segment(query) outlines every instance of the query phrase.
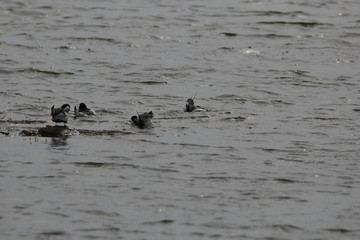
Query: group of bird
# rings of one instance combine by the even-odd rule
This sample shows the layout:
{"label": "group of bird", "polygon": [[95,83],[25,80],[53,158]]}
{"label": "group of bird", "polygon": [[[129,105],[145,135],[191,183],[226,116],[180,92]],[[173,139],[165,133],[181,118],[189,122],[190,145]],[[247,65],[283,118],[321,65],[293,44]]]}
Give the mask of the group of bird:
{"label": "group of bird", "polygon": [[[70,104],[64,104],[60,107],[55,109],[55,106],[52,106],[51,111],[52,121],[56,123],[64,123],[64,127],[67,122],[68,122],[70,109]],[[141,129],[150,128],[154,127],[151,121],[154,115],[152,111],[150,111],[142,114],[138,114],[131,117],[131,123]],[[85,103],[80,103],[79,108],[74,107],[74,119],[84,117],[97,117],[97,115],[95,111],[87,107]],[[198,107],[194,104],[195,95],[193,98],[189,98],[186,103],[184,111],[187,112],[191,112],[195,111]],[[99,122],[100,121],[98,117]]]}

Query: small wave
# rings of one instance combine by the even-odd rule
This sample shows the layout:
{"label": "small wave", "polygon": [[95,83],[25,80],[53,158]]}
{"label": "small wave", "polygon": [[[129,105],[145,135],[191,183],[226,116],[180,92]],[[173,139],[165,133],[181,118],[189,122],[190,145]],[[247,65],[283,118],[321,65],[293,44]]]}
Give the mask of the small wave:
{"label": "small wave", "polygon": [[298,25],[303,27],[307,27],[324,26],[333,26],[333,24],[328,23],[310,22],[296,22],[278,21],[271,21],[267,22],[263,21],[259,21],[261,22],[257,22],[258,24],[275,25]]}
{"label": "small wave", "polygon": [[71,72],[58,71],[50,70],[40,69],[32,67],[28,68],[0,68],[0,73],[5,74],[22,73],[20,72],[27,73],[39,73],[53,75],[61,75],[63,74],[68,75],[72,75],[75,73]]}

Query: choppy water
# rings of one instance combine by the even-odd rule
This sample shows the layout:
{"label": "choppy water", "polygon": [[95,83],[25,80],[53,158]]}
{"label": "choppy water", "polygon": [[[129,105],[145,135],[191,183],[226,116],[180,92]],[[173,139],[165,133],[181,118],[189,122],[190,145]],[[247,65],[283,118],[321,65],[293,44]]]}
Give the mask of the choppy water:
{"label": "choppy water", "polygon": [[[360,6],[359,1],[269,1],[178,1],[172,0],[98,1],[88,0],[66,1],[13,1],[7,0],[0,3],[0,130],[10,135],[0,134],[0,239],[275,239],[360,239],[360,108],[359,104]],[[35,129],[50,124],[50,106],[68,103],[73,107],[83,101],[98,113],[101,121],[69,121],[68,126],[92,133],[63,138],[20,137],[19,132],[25,129]],[[128,123],[131,115],[153,110],[155,129],[137,130]],[[183,112],[186,99],[196,94],[195,102],[207,111],[188,113]]]}

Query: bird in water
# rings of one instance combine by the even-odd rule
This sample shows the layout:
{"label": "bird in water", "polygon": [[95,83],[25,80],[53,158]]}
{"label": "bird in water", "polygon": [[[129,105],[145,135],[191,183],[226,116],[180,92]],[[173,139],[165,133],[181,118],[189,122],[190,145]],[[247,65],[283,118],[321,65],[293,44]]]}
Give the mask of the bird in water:
{"label": "bird in water", "polygon": [[194,105],[194,100],[196,96],[196,93],[193,98],[189,98],[186,103],[185,108],[185,112],[193,112],[196,108],[195,103]]}
{"label": "bird in water", "polygon": [[68,104],[64,104],[59,108],[55,108],[54,105],[52,106],[51,111],[52,121],[56,123],[64,123],[64,127],[68,120],[68,114],[70,110],[70,105]]}
{"label": "bird in water", "polygon": [[151,121],[151,117],[152,119],[154,115],[152,111],[149,111],[149,112],[141,114],[140,116],[138,113],[138,116],[133,116],[131,117],[131,121],[138,127],[141,129],[150,128],[154,127]]}
{"label": "bird in water", "polygon": [[186,103],[185,110],[187,112],[192,112],[196,109],[196,105],[195,107],[193,99],[189,98]]}
{"label": "bird in water", "polygon": [[93,110],[87,107],[85,103],[81,103],[80,102],[78,110],[76,106],[74,108],[74,119],[78,118],[79,117],[92,117],[92,116],[96,117],[99,121],[100,123],[100,119],[97,116],[96,112]]}

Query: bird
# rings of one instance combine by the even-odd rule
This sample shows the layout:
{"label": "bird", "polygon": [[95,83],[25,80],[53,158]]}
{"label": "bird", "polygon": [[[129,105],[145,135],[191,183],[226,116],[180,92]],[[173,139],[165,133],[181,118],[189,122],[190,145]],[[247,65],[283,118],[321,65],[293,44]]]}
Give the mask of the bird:
{"label": "bird", "polygon": [[87,107],[85,103],[81,103],[79,105],[79,109],[77,109],[76,105],[74,108],[74,112],[75,116],[74,118],[80,117],[91,116],[97,116],[96,112],[93,110]]}
{"label": "bird", "polygon": [[196,106],[194,104],[194,100],[191,98],[189,98],[186,103],[185,107],[185,111],[188,112],[193,112],[196,108]]}
{"label": "bird", "polygon": [[56,123],[64,123],[64,127],[68,120],[68,114],[70,110],[70,105],[68,104],[64,104],[59,108],[55,108],[54,105],[52,106],[51,111],[52,121]]}
{"label": "bird", "polygon": [[100,120],[97,115],[95,111],[87,107],[85,103],[81,103],[79,105],[79,109],[77,109],[76,105],[74,108],[74,119],[78,118],[79,117],[96,117],[100,124]]}
{"label": "bird", "polygon": [[151,121],[151,117],[152,119],[154,115],[152,111],[150,111],[145,113],[144,113],[140,115],[138,114],[131,117],[131,121],[138,127],[141,129],[150,128],[154,127]]}
{"label": "bird", "polygon": [[198,112],[205,111],[205,109],[204,109],[200,106],[195,106],[194,100],[196,96],[196,93],[193,98],[191,98],[187,99],[184,112],[191,112],[195,111]]}

